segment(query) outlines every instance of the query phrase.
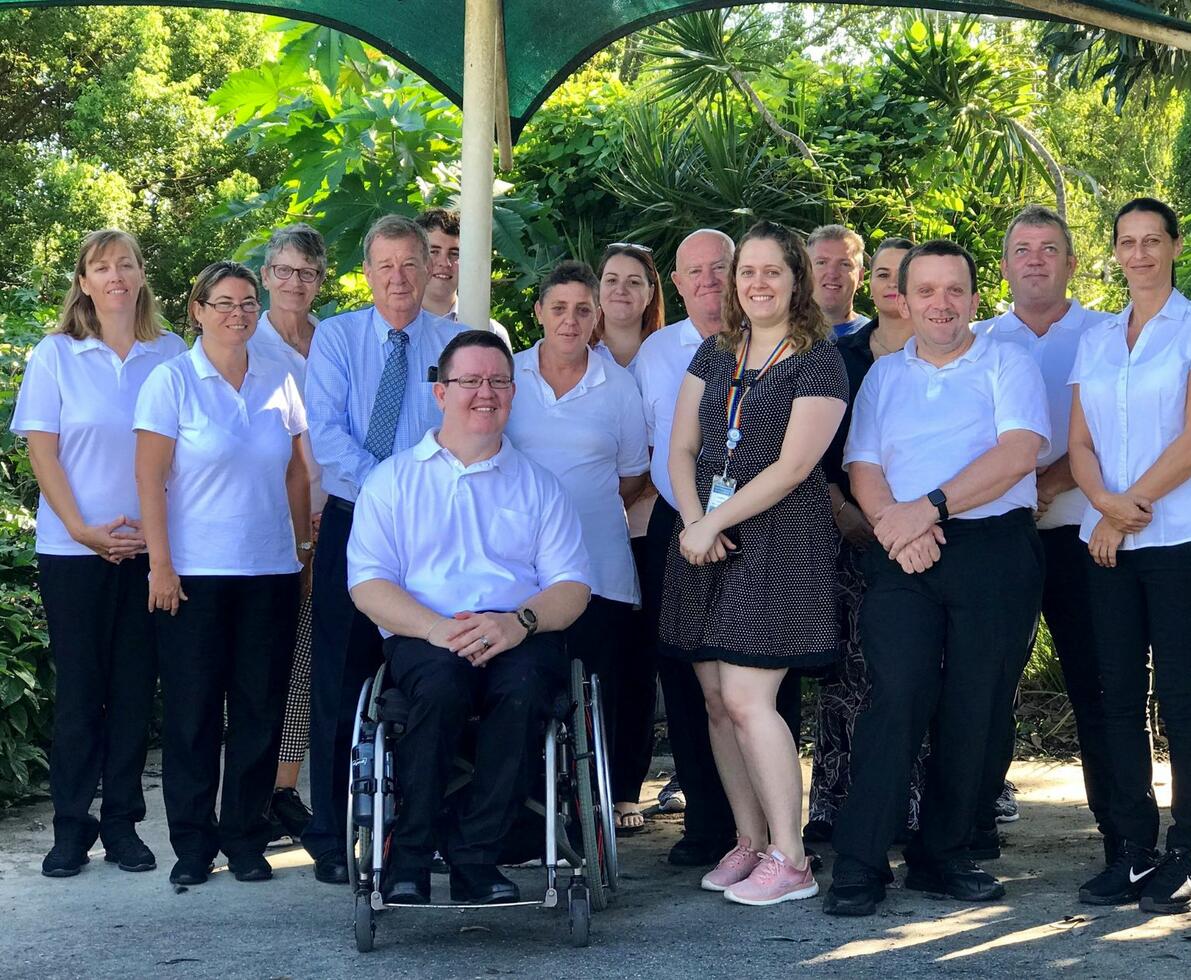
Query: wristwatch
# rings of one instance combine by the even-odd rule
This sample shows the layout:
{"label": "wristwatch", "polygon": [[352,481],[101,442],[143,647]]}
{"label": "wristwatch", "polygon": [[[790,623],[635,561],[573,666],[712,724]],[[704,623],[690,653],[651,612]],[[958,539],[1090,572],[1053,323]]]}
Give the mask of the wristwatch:
{"label": "wristwatch", "polygon": [[937,508],[940,516],[940,520],[945,521],[949,519],[949,513],[947,507],[947,498],[944,492],[940,489],[936,488],[926,495],[928,501]]}
{"label": "wristwatch", "polygon": [[538,620],[536,615],[533,610],[527,607],[516,609],[516,614],[518,621],[526,631],[526,639],[532,637],[536,632],[538,628]]}
{"label": "wristwatch", "polygon": [[297,548],[299,551],[308,552],[312,551],[314,546],[312,541],[307,540],[297,544]]}

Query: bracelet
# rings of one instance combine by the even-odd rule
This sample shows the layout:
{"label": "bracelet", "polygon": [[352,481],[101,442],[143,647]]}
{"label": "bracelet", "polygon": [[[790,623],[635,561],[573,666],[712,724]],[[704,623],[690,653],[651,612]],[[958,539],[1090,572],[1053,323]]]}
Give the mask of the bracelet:
{"label": "bracelet", "polygon": [[834,516],[837,517],[842,513],[843,509],[847,506],[848,502],[846,498],[844,498],[841,503],[838,509],[834,511]]}
{"label": "bracelet", "polygon": [[439,623],[435,622],[428,631],[424,639],[425,642],[429,642],[431,635]]}

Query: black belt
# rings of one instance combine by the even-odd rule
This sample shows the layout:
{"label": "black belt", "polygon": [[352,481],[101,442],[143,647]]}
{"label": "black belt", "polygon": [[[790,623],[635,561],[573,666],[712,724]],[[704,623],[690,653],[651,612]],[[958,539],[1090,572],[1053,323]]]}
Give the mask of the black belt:
{"label": "black belt", "polygon": [[354,513],[355,503],[340,497],[333,495],[328,495],[327,501],[327,505],[345,512],[350,515]]}

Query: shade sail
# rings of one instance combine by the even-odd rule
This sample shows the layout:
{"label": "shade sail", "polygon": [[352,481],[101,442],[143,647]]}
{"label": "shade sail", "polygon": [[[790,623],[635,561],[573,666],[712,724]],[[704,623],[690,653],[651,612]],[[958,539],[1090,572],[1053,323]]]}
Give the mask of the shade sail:
{"label": "shade sail", "polygon": [[[686,12],[744,4],[707,0],[503,0],[509,104],[514,139],[549,94],[584,61],[615,40],[648,25]],[[218,8],[264,13],[317,22],[360,37],[417,72],[457,105],[463,103],[463,74],[464,0],[252,0],[246,3],[235,0],[164,0],[160,5]],[[1152,6],[1127,0],[1081,0],[1077,3],[1047,0],[1044,11],[995,0],[850,0],[871,5],[915,7],[1026,18],[1089,21],[1096,11],[1164,30],[1167,36],[1182,35],[1191,47],[1191,23],[1166,16]],[[88,0],[0,0],[0,8],[22,6],[102,5]],[[143,0],[114,0],[125,5]],[[1113,30],[1128,30],[1113,22]]]}

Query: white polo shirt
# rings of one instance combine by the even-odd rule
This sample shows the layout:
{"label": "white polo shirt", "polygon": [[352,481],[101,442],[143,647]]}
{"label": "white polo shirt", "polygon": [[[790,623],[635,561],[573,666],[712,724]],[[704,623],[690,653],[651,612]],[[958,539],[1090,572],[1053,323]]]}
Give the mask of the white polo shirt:
{"label": "white polo shirt", "polygon": [[[182,338],[170,332],[150,341],[136,341],[123,361],[100,338],[73,339],[64,334],[51,334],[39,342],[29,356],[11,424],[12,431],[24,437],[32,431],[58,434],[58,456],[85,524],[104,524],[122,515],[134,519],[141,517],[134,476],[135,438],[132,428],[134,408],[141,387],[154,368],[187,349]],[[96,553],[71,538],[60,518],[41,495],[37,512],[36,551],[44,555],[92,556]]]}
{"label": "white polo shirt", "polygon": [[497,455],[467,467],[438,443],[433,429],[418,444],[378,464],[366,480],[356,503],[347,551],[349,588],[374,579],[392,582],[438,614],[449,617],[460,611],[513,611],[541,590],[564,580],[591,585],[590,569],[577,514],[555,476],[515,449],[506,437]]}
{"label": "white polo shirt", "polygon": [[643,475],[650,468],[641,398],[631,374],[614,362],[589,351],[586,372],[577,385],[558,399],[539,371],[541,340],[534,347],[515,355],[517,388],[506,433],[518,450],[556,475],[577,510],[591,566],[593,592],[608,599],[635,604],[640,602],[640,591],[630,545],[626,516],[619,490],[619,478]]}
{"label": "white polo shirt", "polygon": [[[610,363],[620,366],[611,350],[603,340],[599,340],[592,349],[597,354],[604,358]],[[637,354],[636,353],[625,368],[630,372],[634,371],[637,360]],[[641,350],[639,346],[638,353]]]}
{"label": "white polo shirt", "polygon": [[[1081,338],[1091,326],[1108,318],[1109,314],[1085,309],[1073,298],[1065,315],[1057,321],[1040,338],[1017,316],[1012,307],[1000,316],[973,324],[971,329],[978,335],[986,335],[995,340],[1014,343],[1026,350],[1040,369],[1046,389],[1051,429],[1050,451],[1040,461],[1041,466],[1049,465],[1067,454],[1072,395],[1067,383]],[[1075,487],[1056,496],[1036,525],[1043,530],[1081,523],[1088,501],[1082,491]]]}
{"label": "white polo shirt", "polygon": [[[1078,384],[1081,407],[1089,429],[1106,489],[1116,494],[1126,491],[1150,468],[1166,448],[1184,431],[1188,375],[1191,370],[1191,303],[1176,289],[1156,316],[1144,325],[1131,353],[1125,345],[1132,305],[1088,330],[1081,341],[1069,383]],[[1191,481],[1187,481],[1153,503],[1153,521],[1143,531],[1124,537],[1122,549],[1177,545],[1191,541]],[[1081,525],[1080,537],[1087,542],[1101,515],[1088,503]]]}
{"label": "white polo shirt", "polygon": [[[962,356],[938,369],[916,355],[916,338],[910,338],[903,351],[878,359],[865,377],[855,403],[851,427],[844,451],[844,467],[858,461],[880,465],[896,501],[913,501],[945,483],[994,446],[1003,433],[1021,428],[1043,436],[1040,458],[1050,451],[1046,391],[1038,367],[1020,347],[979,336]],[[966,520],[997,516],[1018,508],[1036,508],[1036,478],[1032,471],[999,498],[955,516]]]}
{"label": "white polo shirt", "polygon": [[673,507],[678,509],[668,470],[669,447],[678,393],[689,366],[703,339],[691,320],[687,318],[658,330],[644,340],[632,365],[632,371],[641,393],[649,443],[653,450],[650,467],[651,480],[661,496]]}
{"label": "white polo shirt", "polygon": [[146,379],[136,406],[133,427],[175,439],[174,454],[166,485],[169,541],[173,566],[179,575],[258,575],[299,572],[285,477],[293,447],[292,438],[306,430],[305,411],[293,377],[280,360],[249,351],[248,372],[238,392],[221,376],[204,354],[201,337],[189,352],[163,364]]}
{"label": "white polo shirt", "polygon": [[[304,395],[307,360],[284,340],[270,321],[268,311],[263,311],[259,317],[256,329],[248,342],[249,351],[262,351],[275,357],[287,365],[296,382],[300,394]],[[302,436],[310,484],[311,515],[321,514],[328,495],[322,487],[322,468],[315,459],[308,429]],[[319,321],[312,315],[307,316],[312,326],[317,327]]]}

